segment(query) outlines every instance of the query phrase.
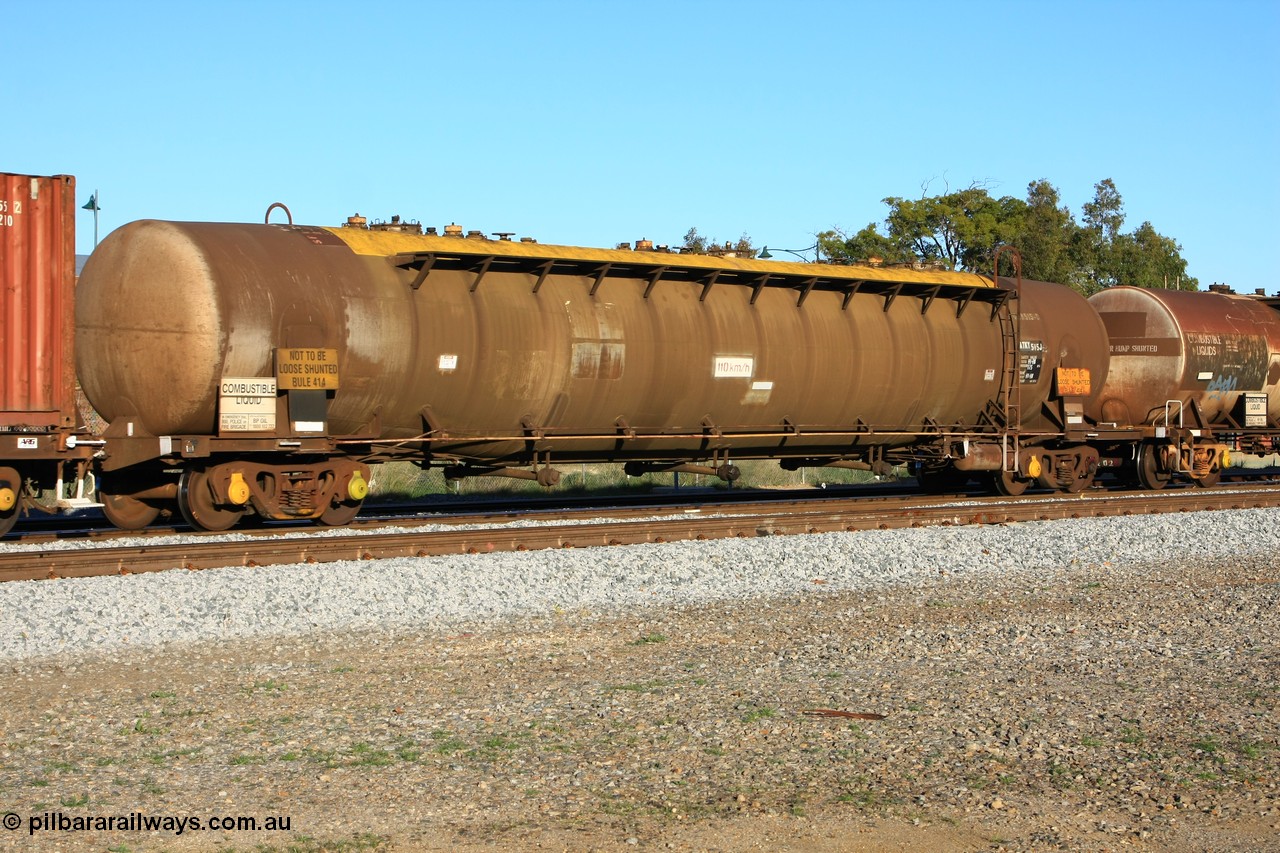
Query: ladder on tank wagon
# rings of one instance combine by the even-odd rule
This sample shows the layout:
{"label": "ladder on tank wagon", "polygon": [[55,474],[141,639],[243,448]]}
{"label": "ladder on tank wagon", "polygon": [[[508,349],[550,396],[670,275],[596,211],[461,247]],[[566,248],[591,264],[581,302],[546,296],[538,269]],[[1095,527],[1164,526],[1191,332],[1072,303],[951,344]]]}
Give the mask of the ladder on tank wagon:
{"label": "ladder on tank wagon", "polygon": [[1021,401],[1020,319],[1021,257],[1017,249],[1007,246],[996,249],[993,265],[993,280],[999,285],[999,263],[1001,254],[1006,252],[1010,254],[1015,269],[1014,286],[1004,304],[1008,310],[1003,311],[997,310],[1003,349],[1003,367],[998,401],[1004,426],[1003,445],[1003,472],[1010,473],[1017,472],[1020,447]]}

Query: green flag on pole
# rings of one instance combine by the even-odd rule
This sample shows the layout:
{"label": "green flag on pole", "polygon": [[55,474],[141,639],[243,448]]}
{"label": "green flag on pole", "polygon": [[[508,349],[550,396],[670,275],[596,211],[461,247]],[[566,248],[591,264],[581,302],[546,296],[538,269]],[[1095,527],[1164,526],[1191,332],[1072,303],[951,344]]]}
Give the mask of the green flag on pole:
{"label": "green flag on pole", "polygon": [[86,204],[82,206],[82,209],[93,211],[97,211],[100,210],[96,198],[96,193],[94,193]]}

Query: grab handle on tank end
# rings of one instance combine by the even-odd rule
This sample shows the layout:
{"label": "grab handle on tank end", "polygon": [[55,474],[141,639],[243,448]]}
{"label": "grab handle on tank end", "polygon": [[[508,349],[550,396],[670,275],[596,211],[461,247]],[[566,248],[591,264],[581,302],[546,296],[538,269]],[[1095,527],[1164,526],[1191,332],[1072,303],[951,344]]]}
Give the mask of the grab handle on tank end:
{"label": "grab handle on tank end", "polygon": [[264,219],[264,224],[270,224],[269,222],[272,211],[278,208],[284,211],[288,219],[288,224],[292,226],[293,222],[291,213],[286,205],[280,202],[275,202],[268,207]]}

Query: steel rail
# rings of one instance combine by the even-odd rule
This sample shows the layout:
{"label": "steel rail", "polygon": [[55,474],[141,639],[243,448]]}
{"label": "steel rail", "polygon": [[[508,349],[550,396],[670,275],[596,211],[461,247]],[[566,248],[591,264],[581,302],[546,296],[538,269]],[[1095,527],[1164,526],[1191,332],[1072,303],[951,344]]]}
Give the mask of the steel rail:
{"label": "steel rail", "polygon": [[395,530],[333,536],[256,537],[244,541],[200,540],[179,543],[75,549],[17,550],[0,553],[0,581],[85,577],[169,570],[312,563],[603,546],[932,526],[999,524],[1077,518],[1273,507],[1280,506],[1280,487],[1266,486],[1166,492],[1104,492],[1012,498],[988,497],[941,501],[929,498],[796,502],[784,508],[773,504],[687,510],[667,517],[626,520],[622,518],[524,526],[459,526],[444,530]]}

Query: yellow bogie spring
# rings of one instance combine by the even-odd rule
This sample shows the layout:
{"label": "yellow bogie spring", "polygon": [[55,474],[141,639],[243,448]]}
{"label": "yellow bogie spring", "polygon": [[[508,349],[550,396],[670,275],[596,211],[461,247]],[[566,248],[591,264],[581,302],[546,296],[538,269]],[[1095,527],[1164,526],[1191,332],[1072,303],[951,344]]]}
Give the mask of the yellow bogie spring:
{"label": "yellow bogie spring", "polygon": [[232,504],[239,505],[244,505],[250,500],[250,490],[248,485],[244,479],[243,474],[239,472],[233,472],[231,476],[228,488],[228,498]]}
{"label": "yellow bogie spring", "polygon": [[1027,476],[1032,479],[1039,478],[1042,472],[1042,466],[1038,455],[1033,455],[1027,464],[1026,469]]}
{"label": "yellow bogie spring", "polygon": [[364,479],[359,471],[355,471],[348,482],[347,493],[349,498],[354,501],[363,501],[368,494],[369,490],[368,484]]}

